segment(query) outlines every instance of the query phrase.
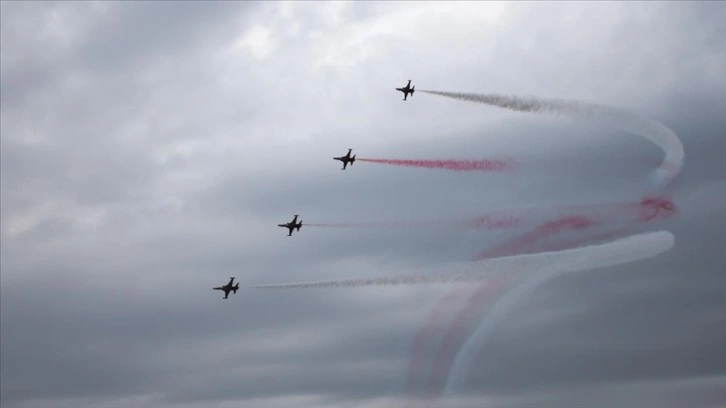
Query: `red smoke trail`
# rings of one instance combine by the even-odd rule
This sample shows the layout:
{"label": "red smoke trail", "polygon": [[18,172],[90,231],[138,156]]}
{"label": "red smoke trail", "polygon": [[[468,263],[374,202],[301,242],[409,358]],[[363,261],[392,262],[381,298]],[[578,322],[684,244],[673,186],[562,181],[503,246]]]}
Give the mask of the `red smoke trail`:
{"label": "red smoke trail", "polygon": [[458,348],[452,347],[457,338],[457,332],[460,328],[464,327],[464,323],[472,318],[481,302],[492,297],[512,279],[508,276],[483,282],[470,297],[462,311],[454,319],[434,358],[433,367],[434,371],[429,379],[426,389],[427,400],[431,402],[431,398],[435,393],[437,385],[441,385],[444,375],[449,370],[442,370],[444,361],[451,361]]}
{"label": "red smoke trail", "polygon": [[414,338],[412,345],[407,372],[407,380],[406,387],[410,399],[413,395],[413,382],[414,376],[422,372],[422,361],[425,356],[425,346],[424,342],[438,329],[441,324],[442,314],[459,295],[459,293],[462,289],[452,290],[438,301],[436,306],[432,309],[423,327]]}
{"label": "red smoke trail", "polygon": [[[458,349],[454,349],[452,345],[457,339],[458,332],[465,322],[471,319],[474,313],[478,310],[481,303],[503,287],[506,280],[502,278],[491,282],[483,282],[470,297],[463,309],[457,314],[443,341],[439,347],[433,362],[433,371],[427,384],[427,399],[431,402],[437,388],[442,382],[444,374],[448,371],[449,363]],[[484,252],[475,259],[478,260],[521,253],[522,249],[550,235],[569,229],[586,229],[596,224],[595,220],[584,217],[573,216],[571,217],[564,217],[558,220],[544,223],[529,233],[510,242]],[[435,321],[429,321],[419,336],[426,334],[435,329]],[[562,249],[586,242],[581,240],[573,243],[559,244]],[[459,295],[461,291],[453,291],[445,297],[445,300]],[[595,236],[598,241],[604,239],[608,236]],[[439,307],[437,305],[436,314]]]}
{"label": "red smoke trail", "polygon": [[[614,221],[630,223],[652,221],[661,216],[668,216],[676,211],[675,205],[667,198],[649,197],[637,202],[614,203],[558,207],[555,212],[568,214],[547,222],[542,223],[531,231],[509,242],[490,249],[479,255],[477,259],[531,252],[536,244],[544,239],[567,230],[584,230],[599,225]],[[542,217],[533,210],[522,210],[493,212],[461,222],[447,221],[384,221],[374,222],[305,224],[309,226],[337,228],[395,228],[419,226],[440,226],[455,223],[462,227],[481,229],[503,229],[521,226]],[[463,288],[447,293],[437,304],[431,312],[423,327],[414,338],[407,373],[407,391],[410,399],[413,393],[413,383],[416,376],[422,372],[427,347],[426,343],[441,326],[442,315],[446,312],[453,300],[463,295]],[[456,340],[458,332],[456,328],[469,319],[485,296],[496,291],[502,283],[490,283],[479,287],[455,319],[452,329],[448,331],[442,344],[439,348],[432,368],[434,372],[429,379],[426,392],[430,399],[434,387],[441,382],[444,368],[443,361],[456,351],[449,344]],[[571,248],[611,238],[623,234],[628,230],[618,230],[567,242],[563,242],[540,246],[540,251],[552,251]]]}
{"label": "red smoke trail", "polygon": [[668,217],[677,211],[677,207],[675,205],[670,199],[662,197],[651,197],[643,200],[638,204],[640,205],[639,212],[639,221],[653,221],[659,214]]}
{"label": "red smoke trail", "polygon": [[562,231],[566,229],[586,229],[596,224],[595,220],[591,218],[579,217],[565,217],[558,220],[545,223],[526,234],[505,244],[491,248],[481,253],[474,260],[481,260],[494,257],[518,254],[524,249],[538,241],[548,236]]}
{"label": "red smoke trail", "polygon": [[[576,205],[557,207],[547,212],[561,214],[557,217],[550,217],[555,219],[564,218],[586,218],[602,223],[620,221],[624,222],[643,221],[651,221],[660,216],[665,218],[671,215],[677,210],[673,202],[666,198],[658,197],[650,197],[637,202],[593,204]],[[522,226],[533,223],[538,219],[542,219],[544,210],[524,209],[517,209],[513,210],[493,212],[458,222],[461,227],[477,229],[502,229]]]}
{"label": "red smoke trail", "polygon": [[[541,212],[545,210],[523,209],[504,211],[495,211],[465,220],[432,220],[428,221],[414,220],[392,221],[373,221],[338,223],[316,223],[304,224],[308,227],[333,228],[406,228],[421,227],[434,228],[454,226],[454,227],[491,230],[512,228],[525,226],[534,223],[537,219],[542,220],[543,214],[537,215],[536,212]],[[618,221],[626,222],[639,221],[651,221],[659,217],[668,217],[676,211],[676,207],[670,199],[659,197],[650,197],[637,202],[596,204],[556,207],[551,213],[566,214],[558,217],[552,217],[554,222],[561,218],[578,219],[590,219],[595,223],[604,223]]]}
{"label": "red smoke trail", "polygon": [[[452,364],[454,355],[458,352],[458,348],[452,347],[459,337],[464,338],[466,336],[458,336],[461,329],[467,321],[472,320],[474,315],[480,308],[485,301],[494,299],[497,294],[507,285],[514,282],[516,276],[513,272],[492,281],[486,281],[480,284],[474,293],[470,296],[462,310],[456,315],[452,324],[439,347],[432,365],[433,369],[428,381],[426,391],[426,399],[430,407],[438,398],[436,392],[443,384],[444,377]],[[612,238],[622,235],[628,235],[631,231],[622,229],[593,236],[574,241],[555,244],[548,247],[546,246],[537,252],[569,249]],[[564,218],[557,222],[545,223],[535,230],[547,230],[552,233],[559,232],[568,227],[576,229],[587,228],[592,225],[589,221],[576,218]],[[445,298],[451,298],[459,296],[462,290],[452,290]],[[430,327],[430,331],[436,327]]]}
{"label": "red smoke trail", "polygon": [[594,226],[619,221],[627,223],[654,221],[659,218],[666,218],[676,212],[676,207],[671,200],[661,197],[648,197],[636,203],[612,204],[589,206],[570,207],[570,209],[578,208],[587,210],[575,215],[565,216],[542,224],[531,231],[507,243],[489,249],[476,256],[474,260],[479,260],[499,256],[513,255],[521,253],[542,239],[569,229],[574,230],[584,230]]}
{"label": "red smoke trail", "polygon": [[513,170],[515,166],[512,160],[508,159],[503,159],[491,160],[487,159],[475,160],[458,160],[454,159],[442,160],[419,160],[397,159],[385,159],[359,158],[358,161],[373,163],[412,167],[416,167],[434,169],[441,169],[457,171],[489,171],[496,172]]}
{"label": "red smoke trail", "polygon": [[[590,236],[567,242],[555,243],[534,248],[536,244],[553,235],[569,230],[585,230],[608,221],[623,221],[630,223],[650,222],[661,216],[671,216],[677,209],[670,199],[659,197],[650,197],[634,203],[589,205],[583,206],[570,206],[568,210],[579,210],[579,214],[560,217],[556,220],[544,222],[529,232],[508,242],[485,251],[475,258],[479,260],[528,252],[537,252],[563,250],[585,245],[628,234],[630,229],[622,229]],[[496,293],[496,290],[502,287],[504,282],[498,281],[493,284],[489,282],[482,283],[470,297],[463,309],[458,313],[439,348],[432,366],[433,370],[427,386],[427,399],[430,405],[435,399],[434,395],[451,363],[456,350],[450,350],[459,333],[459,327],[463,322],[468,321],[483,302],[491,297],[486,295]],[[512,219],[522,220],[520,216],[512,216]],[[459,295],[455,292],[446,297]]]}
{"label": "red smoke trail", "polygon": [[[512,284],[517,276],[512,272],[494,281],[486,281],[480,284],[474,293],[470,296],[462,310],[455,316],[454,321],[449,329],[436,354],[433,365],[433,371],[430,376],[427,386],[427,401],[429,406],[438,399],[436,392],[443,384],[444,377],[449,370],[454,356],[459,350],[452,347],[457,340],[460,329],[466,322],[472,320],[475,313],[481,307],[483,302],[496,299],[496,294],[508,284]],[[621,235],[627,235],[628,230],[618,230],[609,233],[597,235],[571,242],[554,245],[551,250],[565,250]],[[546,223],[542,227],[547,226],[559,230],[569,226],[576,228],[587,228],[587,223],[580,223],[567,218],[558,223]],[[458,295],[458,293],[452,293],[446,296]]]}

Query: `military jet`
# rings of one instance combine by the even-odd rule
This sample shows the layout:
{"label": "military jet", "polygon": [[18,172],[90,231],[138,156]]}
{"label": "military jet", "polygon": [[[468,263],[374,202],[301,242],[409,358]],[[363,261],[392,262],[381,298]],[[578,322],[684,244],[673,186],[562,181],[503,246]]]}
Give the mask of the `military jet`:
{"label": "military jet", "polygon": [[348,149],[348,153],[344,156],[339,157],[335,157],[332,159],[340,161],[343,163],[343,168],[342,166],[341,170],[345,170],[349,162],[352,166],[355,161],[356,157],[354,154],[351,158],[351,153],[352,149]]}
{"label": "military jet", "polygon": [[237,293],[236,292],[239,288],[239,282],[233,286],[232,284],[235,278],[234,277],[230,277],[230,281],[226,285],[212,288],[215,290],[219,290],[224,291],[224,298],[222,299],[227,299],[228,297],[229,292],[231,291],[235,294]]}
{"label": "military jet", "polygon": [[408,83],[406,87],[399,88],[395,88],[395,89],[404,93],[404,97],[403,100],[406,101],[407,99],[408,94],[409,94],[413,95],[415,86],[413,87],[409,86],[411,85],[411,80],[408,80]]}
{"label": "military jet", "polygon": [[283,227],[288,228],[289,232],[287,236],[291,236],[294,229],[298,231],[299,231],[301,226],[302,226],[302,220],[298,223],[296,223],[298,216],[299,215],[294,215],[294,217],[292,221],[288,223],[284,224],[278,224],[279,227]]}

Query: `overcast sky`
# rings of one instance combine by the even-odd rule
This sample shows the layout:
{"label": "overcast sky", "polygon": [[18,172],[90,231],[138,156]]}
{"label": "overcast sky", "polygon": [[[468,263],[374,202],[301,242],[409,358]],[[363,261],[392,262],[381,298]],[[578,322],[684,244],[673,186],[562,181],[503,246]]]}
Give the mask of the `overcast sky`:
{"label": "overcast sky", "polygon": [[[649,187],[648,176],[664,153],[641,137],[583,122],[511,112],[417,92],[404,103],[395,89],[411,79],[416,88],[576,99],[622,107],[663,122],[681,138],[686,152],[684,169],[671,195],[679,210],[672,220],[634,226],[639,231],[665,229],[675,234],[675,248],[656,258],[554,279],[527,297],[479,348],[463,390],[435,403],[446,407],[700,407],[726,404],[726,263],[723,195],[726,175],[726,2],[413,3],[133,2],[4,2],[0,4],[1,114],[1,402],[3,407],[403,407],[411,344],[440,298],[452,288],[438,285],[274,291],[243,289],[225,301],[214,287],[235,276],[242,286],[263,283],[394,275],[407,270],[462,261],[509,238],[511,234],[449,229],[303,228],[290,237],[277,225],[300,213],[303,223],[455,219],[503,209],[638,200]],[[331,159],[350,148],[360,157],[428,159],[511,157],[523,165],[513,173],[462,173],[358,163],[344,171]],[[483,308],[461,329],[472,331]],[[473,288],[461,290],[463,303]]]}

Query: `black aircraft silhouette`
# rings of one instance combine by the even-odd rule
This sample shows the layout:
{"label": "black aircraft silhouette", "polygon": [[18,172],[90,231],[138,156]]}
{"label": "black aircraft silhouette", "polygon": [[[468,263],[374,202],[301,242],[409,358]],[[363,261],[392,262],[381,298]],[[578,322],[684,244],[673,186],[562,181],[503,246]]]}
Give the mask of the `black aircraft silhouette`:
{"label": "black aircraft silhouette", "polygon": [[345,170],[349,162],[352,166],[355,161],[356,157],[354,154],[351,158],[351,153],[352,149],[348,149],[348,153],[344,156],[339,157],[335,157],[332,159],[337,160],[343,162],[343,166],[340,170]]}
{"label": "black aircraft silhouette", "polygon": [[294,217],[292,221],[288,223],[284,224],[278,224],[279,227],[283,227],[288,228],[289,232],[287,236],[291,236],[294,229],[298,230],[299,232],[301,225],[302,227],[302,221],[296,224],[297,219],[299,215],[294,215]]}
{"label": "black aircraft silhouette", "polygon": [[224,298],[222,299],[227,299],[228,297],[229,292],[231,291],[235,294],[237,293],[236,292],[239,288],[239,282],[235,285],[233,286],[232,284],[235,278],[234,277],[230,277],[230,281],[226,285],[212,288],[215,290],[219,290],[224,291]]}
{"label": "black aircraft silhouette", "polygon": [[402,100],[406,101],[407,99],[408,94],[411,94],[411,97],[414,93],[414,90],[415,86],[413,87],[409,86],[411,85],[411,80],[408,80],[408,83],[406,87],[399,88],[395,88],[395,89],[404,93],[404,99]]}

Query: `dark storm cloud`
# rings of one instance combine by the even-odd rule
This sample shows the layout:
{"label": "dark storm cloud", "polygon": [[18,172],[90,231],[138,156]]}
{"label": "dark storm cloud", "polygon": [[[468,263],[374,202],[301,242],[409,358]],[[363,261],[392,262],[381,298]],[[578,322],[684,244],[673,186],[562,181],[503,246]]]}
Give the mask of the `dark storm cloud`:
{"label": "dark storm cloud", "polygon": [[[724,177],[723,3],[568,4],[562,7],[517,3],[352,3],[16,3],[2,2],[2,148],[0,154],[2,193],[1,382],[3,407],[124,406],[401,406],[401,382],[411,338],[446,287],[430,287],[268,292],[245,290],[223,302],[212,288],[234,275],[245,284],[387,275],[464,260],[507,235],[472,231],[409,229],[391,231],[305,228],[289,239],[277,225],[296,213],[306,222],[412,220],[477,215],[484,210],[637,199],[663,153],[639,137],[588,124],[520,114],[418,94],[404,104],[393,89],[411,77],[419,89],[530,94],[623,105],[661,120],[682,138],[687,157],[678,192]],[[680,219],[646,228],[667,228],[676,234],[676,248],[658,258],[553,280],[525,300],[482,347],[463,391],[440,406],[531,406],[589,402],[625,406],[656,406],[664,402],[698,407],[718,401],[715,383],[725,375],[722,289],[724,213],[693,215],[685,205]],[[509,155],[525,161],[525,169],[516,175],[462,174],[359,164],[343,173],[331,159],[351,147],[362,157],[475,158]]]}

